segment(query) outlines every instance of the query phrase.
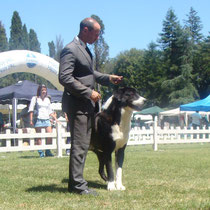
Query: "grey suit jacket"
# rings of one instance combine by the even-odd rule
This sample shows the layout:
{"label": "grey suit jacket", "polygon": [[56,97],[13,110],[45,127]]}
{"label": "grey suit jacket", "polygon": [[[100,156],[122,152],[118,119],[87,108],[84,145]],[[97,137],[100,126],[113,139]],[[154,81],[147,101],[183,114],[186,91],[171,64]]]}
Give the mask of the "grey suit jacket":
{"label": "grey suit jacket", "polygon": [[64,92],[62,102],[62,108],[64,112],[69,113],[75,113],[88,114],[94,111],[95,104],[90,98],[91,94],[96,82],[102,85],[109,85],[109,75],[100,73],[101,72],[94,71],[93,67],[93,63],[91,58],[84,47],[80,44],[79,40],[75,38],[71,43],[67,44],[61,52],[60,57],[59,77],[59,81],[64,87]]}

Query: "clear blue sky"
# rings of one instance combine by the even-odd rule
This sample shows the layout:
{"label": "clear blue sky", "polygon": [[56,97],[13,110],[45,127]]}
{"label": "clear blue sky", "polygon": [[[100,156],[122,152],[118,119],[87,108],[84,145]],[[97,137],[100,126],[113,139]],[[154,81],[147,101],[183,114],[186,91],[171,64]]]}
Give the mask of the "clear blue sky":
{"label": "clear blue sky", "polygon": [[81,20],[92,15],[93,14],[99,16],[105,26],[105,40],[109,46],[109,53],[110,57],[115,57],[121,52],[133,48],[142,49],[146,49],[151,41],[156,42],[157,39],[162,30],[162,24],[168,10],[170,8],[174,9],[176,15],[183,26],[183,20],[187,18],[191,6],[197,11],[203,25],[202,33],[207,36],[210,29],[210,0],[82,0],[78,1],[74,0],[37,0],[33,1],[25,0],[2,0],[0,6],[0,20],[4,25],[9,39],[10,33],[11,19],[14,11],[18,12],[22,20],[22,24],[26,24],[28,32],[30,28],[34,29],[38,36],[38,39],[41,44],[41,50],[43,54],[48,54],[48,42],[56,39],[56,36],[61,36],[64,41],[64,45],[70,42],[79,31],[79,24]]}

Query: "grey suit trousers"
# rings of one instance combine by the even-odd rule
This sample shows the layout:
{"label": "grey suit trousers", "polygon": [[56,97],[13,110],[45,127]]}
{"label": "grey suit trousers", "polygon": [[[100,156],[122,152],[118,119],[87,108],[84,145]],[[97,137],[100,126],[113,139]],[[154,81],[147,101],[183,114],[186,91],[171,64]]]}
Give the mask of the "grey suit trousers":
{"label": "grey suit trousers", "polygon": [[88,150],[90,142],[93,119],[94,114],[90,115],[80,114],[68,114],[68,118],[70,123],[71,139],[71,148],[70,152],[69,169],[69,178],[68,189],[70,192],[74,191],[79,192],[88,189],[87,182],[83,177],[83,173],[86,157]]}

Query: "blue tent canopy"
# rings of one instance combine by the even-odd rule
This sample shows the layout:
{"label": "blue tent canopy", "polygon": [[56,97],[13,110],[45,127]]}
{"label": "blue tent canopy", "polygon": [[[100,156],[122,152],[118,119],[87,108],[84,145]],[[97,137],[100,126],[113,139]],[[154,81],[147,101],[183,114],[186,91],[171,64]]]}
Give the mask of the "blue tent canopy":
{"label": "blue tent canopy", "polygon": [[181,105],[180,108],[181,111],[203,111],[207,112],[210,111],[210,95],[204,99],[190,103],[189,104]]}

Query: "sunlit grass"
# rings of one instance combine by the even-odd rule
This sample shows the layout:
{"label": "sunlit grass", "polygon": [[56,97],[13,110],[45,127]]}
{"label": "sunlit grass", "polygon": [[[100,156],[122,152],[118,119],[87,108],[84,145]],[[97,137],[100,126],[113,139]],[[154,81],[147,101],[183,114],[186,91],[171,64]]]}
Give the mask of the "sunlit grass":
{"label": "sunlit grass", "polygon": [[99,197],[82,196],[68,193],[67,189],[68,175],[68,157],[60,158],[46,158],[40,159],[37,152],[26,152],[0,153],[0,209],[93,209],[191,209],[210,209],[210,144],[188,144],[183,145],[160,145],[158,151],[154,152],[151,146],[129,146],[126,150],[125,161],[123,171],[123,182],[126,187],[126,191],[118,191],[110,192],[106,190],[106,183],[98,176],[98,163],[95,155],[91,152],[88,153],[84,176],[89,182],[89,186],[99,192]]}

